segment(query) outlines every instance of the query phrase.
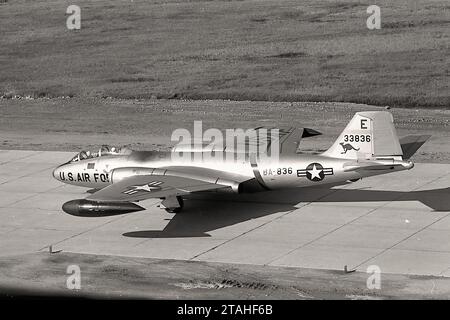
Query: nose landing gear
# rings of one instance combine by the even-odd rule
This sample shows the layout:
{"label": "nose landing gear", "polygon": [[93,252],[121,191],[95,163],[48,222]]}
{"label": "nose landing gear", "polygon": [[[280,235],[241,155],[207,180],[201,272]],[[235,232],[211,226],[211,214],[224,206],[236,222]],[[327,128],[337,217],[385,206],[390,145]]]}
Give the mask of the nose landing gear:
{"label": "nose landing gear", "polygon": [[165,209],[168,213],[180,213],[184,206],[184,204],[183,200],[181,196],[169,196],[164,199],[161,203],[161,208]]}

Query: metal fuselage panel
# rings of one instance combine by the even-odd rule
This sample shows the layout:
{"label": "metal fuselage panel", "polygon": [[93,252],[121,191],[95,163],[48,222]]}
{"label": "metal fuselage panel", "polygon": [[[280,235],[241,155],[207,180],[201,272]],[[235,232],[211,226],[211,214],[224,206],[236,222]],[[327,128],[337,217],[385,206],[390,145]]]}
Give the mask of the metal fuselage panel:
{"label": "metal fuselage panel", "polygon": [[[154,168],[184,167],[201,168],[216,170],[255,179],[266,189],[277,189],[302,187],[342,182],[361,178],[362,174],[356,171],[345,172],[343,166],[350,160],[326,157],[319,155],[312,155],[294,154],[274,160],[270,159],[253,160],[243,155],[226,155],[217,153],[213,155],[199,152],[177,154],[170,152],[144,151],[135,151],[128,155],[105,156],[67,163],[56,168],[53,174],[56,179],[69,184],[92,188],[103,188],[113,183],[112,174],[114,169],[131,167]],[[363,176],[377,175],[395,171],[403,170],[403,167],[390,170],[379,170],[375,172],[365,172]]]}

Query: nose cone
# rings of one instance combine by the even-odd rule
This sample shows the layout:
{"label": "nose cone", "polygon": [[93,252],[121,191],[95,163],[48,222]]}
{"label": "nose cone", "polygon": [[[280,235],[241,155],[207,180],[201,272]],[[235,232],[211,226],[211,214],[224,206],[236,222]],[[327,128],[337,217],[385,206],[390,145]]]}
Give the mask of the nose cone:
{"label": "nose cone", "polygon": [[72,200],[63,204],[62,208],[64,212],[65,212],[71,215],[79,216],[80,210],[80,201],[82,200]]}
{"label": "nose cone", "polygon": [[56,167],[53,171],[53,176],[56,180],[61,181],[60,174],[61,170],[61,166]]}

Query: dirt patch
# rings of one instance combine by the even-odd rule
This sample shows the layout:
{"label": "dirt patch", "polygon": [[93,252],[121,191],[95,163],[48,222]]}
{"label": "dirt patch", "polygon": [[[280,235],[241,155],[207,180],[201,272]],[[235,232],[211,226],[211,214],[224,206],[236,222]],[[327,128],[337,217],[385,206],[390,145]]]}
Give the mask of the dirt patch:
{"label": "dirt patch", "polygon": [[[165,260],[65,253],[57,253],[58,260],[49,260],[47,252],[21,256],[0,258],[0,296],[23,295],[42,295],[113,298],[120,298],[195,299],[234,299],[238,298],[253,299],[367,299],[393,299],[397,298],[416,299],[420,298],[433,299],[445,298],[450,291],[450,282],[446,278],[410,276],[387,274],[383,275],[383,285],[381,290],[370,290],[366,288],[366,274],[357,272],[351,274],[322,270],[197,262],[190,262],[175,260]],[[81,290],[73,291],[66,289],[66,269],[68,265],[80,265],[81,277]],[[433,294],[426,289],[432,282],[435,288]],[[20,263],[20,268],[12,267]]]}
{"label": "dirt patch", "polygon": [[[262,126],[287,127],[291,126],[313,128],[324,134],[302,140],[301,150],[306,153],[316,153],[326,150],[336,138],[356,112],[366,110],[384,110],[386,109],[368,105],[344,103],[278,102],[223,101],[219,100],[191,101],[148,99],[139,100],[59,98],[60,99],[0,99],[0,144],[2,149],[15,149],[69,151],[77,152],[81,149],[94,149],[104,144],[125,145],[137,150],[168,150],[175,142],[170,140],[172,132],[178,128],[185,128],[192,131],[194,121],[203,120],[203,130],[210,128],[218,128],[222,130],[230,128],[251,128]],[[391,108],[399,136],[414,134],[431,134],[432,138],[414,155],[413,160],[420,162],[448,163],[450,159],[450,110],[431,110]]]}

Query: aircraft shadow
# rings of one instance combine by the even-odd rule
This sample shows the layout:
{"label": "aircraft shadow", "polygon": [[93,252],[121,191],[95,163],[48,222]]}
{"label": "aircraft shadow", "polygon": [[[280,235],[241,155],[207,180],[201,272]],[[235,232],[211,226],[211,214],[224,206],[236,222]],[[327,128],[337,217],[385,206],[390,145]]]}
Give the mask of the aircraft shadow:
{"label": "aircraft shadow", "polygon": [[304,189],[292,189],[241,195],[225,194],[197,194],[188,196],[185,201],[185,206],[182,212],[173,216],[170,221],[163,230],[148,230],[124,233],[123,236],[135,238],[172,238],[195,237],[210,237],[207,232],[246,221],[280,212],[287,212],[295,209],[297,204],[304,202],[322,203],[333,202],[346,202],[351,203],[358,202],[419,201],[435,211],[450,211],[450,188],[406,192],[357,189],[306,188]]}

